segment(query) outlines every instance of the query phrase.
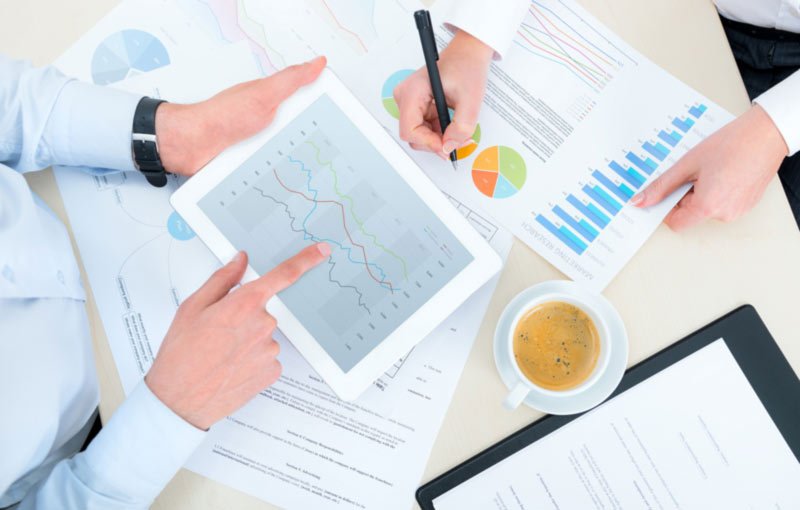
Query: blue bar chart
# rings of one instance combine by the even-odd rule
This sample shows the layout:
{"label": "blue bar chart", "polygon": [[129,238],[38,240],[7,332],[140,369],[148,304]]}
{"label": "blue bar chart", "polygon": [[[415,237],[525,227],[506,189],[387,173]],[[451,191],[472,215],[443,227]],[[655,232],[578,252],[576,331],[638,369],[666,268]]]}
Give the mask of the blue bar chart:
{"label": "blue bar chart", "polygon": [[627,152],[626,158],[637,167],[641,170],[645,172],[648,176],[652,174],[657,168],[657,164],[651,159],[649,157],[644,159],[632,152]]}
{"label": "blue bar chart", "polygon": [[700,118],[705,111],[707,110],[707,106],[703,104],[699,104],[701,105],[694,106],[689,109],[689,114],[696,118]]}
{"label": "blue bar chart", "polygon": [[626,159],[610,160],[604,168],[590,169],[590,179],[581,183],[579,193],[566,193],[565,203],[554,205],[549,213],[536,214],[536,221],[552,234],[565,246],[577,255],[582,255],[623,210],[628,203],[670,155],[695,124],[695,119],[699,119],[707,110],[707,105],[697,104],[688,108],[686,117],[673,117],[670,127],[658,130],[656,139],[646,140],[637,148],[623,151]]}
{"label": "blue bar chart", "polygon": [[663,130],[661,130],[658,135],[660,139],[668,144],[672,147],[674,147],[681,141],[682,137],[680,134],[673,130],[669,133]]}
{"label": "blue bar chart", "polygon": [[577,199],[574,195],[570,194],[567,198],[567,201],[581,213],[591,220],[596,225],[602,229],[606,227],[611,220],[592,203],[585,203]]}
{"label": "blue bar chart", "polygon": [[598,235],[598,231],[582,218],[576,218],[570,215],[559,206],[554,206],[553,211],[556,215],[579,233],[590,242],[594,240]]}
{"label": "blue bar chart", "polygon": [[682,119],[676,117],[673,121],[672,124],[683,132],[685,133],[689,131],[695,122],[689,117]]}
{"label": "blue bar chart", "polygon": [[649,142],[643,143],[643,148],[649,153],[653,156],[659,161],[663,161],[668,155],[670,151],[663,146],[663,145],[659,143],[653,144]]}
{"label": "blue bar chart", "polygon": [[624,202],[627,202],[635,193],[623,183],[615,183],[598,170],[594,170],[592,174],[595,179],[607,189]]}
{"label": "blue bar chart", "polygon": [[608,166],[618,175],[637,189],[646,182],[646,178],[632,168],[623,168],[620,164],[615,161],[611,161]]}
{"label": "blue bar chart", "polygon": [[536,218],[537,222],[544,226],[549,231],[570,248],[578,254],[582,254],[588,246],[573,233],[563,225],[557,226],[540,214]]}
{"label": "blue bar chart", "polygon": [[601,206],[601,208],[605,210],[613,216],[617,214],[622,209],[621,205],[606,193],[600,186],[596,185],[592,187],[587,185],[583,187],[583,191],[588,197]]}

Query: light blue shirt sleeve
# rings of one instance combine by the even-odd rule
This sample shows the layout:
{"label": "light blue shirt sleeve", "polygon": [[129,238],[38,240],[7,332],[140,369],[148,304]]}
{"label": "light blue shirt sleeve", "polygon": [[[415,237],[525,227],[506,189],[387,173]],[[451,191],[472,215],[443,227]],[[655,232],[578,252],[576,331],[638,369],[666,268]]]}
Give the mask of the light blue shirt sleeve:
{"label": "light blue shirt sleeve", "polygon": [[[14,310],[13,304],[23,304],[28,313],[43,298],[51,304],[53,300],[72,301],[27,277],[25,259],[46,261],[32,268],[57,282],[55,269],[65,260],[69,262],[73,256],[63,227],[55,228],[57,220],[38,205],[20,173],[40,169],[50,165],[83,166],[116,170],[133,170],[130,146],[133,115],[140,96],[74,81],[51,68],[38,68],[0,56],[0,283],[8,282],[5,295],[0,284],[0,337],[7,353],[31,345],[31,327],[25,327],[26,334],[10,335],[7,330],[14,324],[4,313]],[[172,412],[142,382],[120,407],[86,451],[57,462],[51,471],[20,496],[19,508],[43,510],[56,509],[80,509],[129,510],[147,508],[205,437],[205,432],[197,429]],[[27,461],[40,463],[45,452],[71,437],[58,437],[59,429],[79,403],[67,402],[54,418],[41,425],[45,430],[42,438],[24,438],[21,434],[34,433],[30,428],[18,430],[20,445],[42,447],[44,451],[19,449],[21,466]],[[63,326],[69,322],[57,313],[42,313],[36,320]],[[1,481],[10,484],[23,479],[28,469],[12,473],[0,468],[0,476],[5,472],[13,478]],[[8,467],[9,447],[1,453],[0,466]],[[29,375],[43,385],[43,378],[32,369]],[[53,405],[45,400],[37,400],[24,405]],[[94,364],[87,360],[83,370],[94,370]],[[65,388],[51,386],[50,391],[56,395]],[[43,339],[43,345],[58,338],[49,335]],[[51,268],[46,267],[47,260],[57,261]],[[82,381],[74,381],[73,386],[81,386]],[[15,436],[2,438],[13,442]],[[4,359],[18,359],[11,354]],[[7,403],[0,399],[0,408]]]}
{"label": "light blue shirt sleeve", "polygon": [[141,96],[109,88],[90,85],[68,78],[52,67],[34,68],[29,64],[0,55],[0,163],[21,172],[37,170],[53,165],[78,166],[116,170],[135,170],[131,153],[132,122],[135,109]]}
{"label": "light blue shirt sleeve", "polygon": [[155,498],[207,435],[183,420],[161,402],[142,380],[84,452],[57,464],[47,479],[28,493],[19,506],[19,510],[43,510],[52,508],[98,510],[129,510],[149,508]]}

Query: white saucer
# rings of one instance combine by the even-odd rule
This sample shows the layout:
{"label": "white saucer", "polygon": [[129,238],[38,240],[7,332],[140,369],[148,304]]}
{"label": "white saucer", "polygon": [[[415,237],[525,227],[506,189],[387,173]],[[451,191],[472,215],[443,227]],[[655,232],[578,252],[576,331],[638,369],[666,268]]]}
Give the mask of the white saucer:
{"label": "white saucer", "polygon": [[553,293],[563,293],[575,295],[591,305],[607,322],[611,345],[611,353],[607,368],[594,385],[573,396],[553,396],[531,392],[523,402],[529,406],[546,413],[560,415],[574,414],[586,411],[603,402],[616,389],[624,374],[627,365],[628,353],[628,340],[623,321],[614,307],[603,296],[588,291],[572,281],[549,281],[534,286],[517,295],[506,307],[499,320],[495,331],[494,346],[494,355],[497,368],[503,382],[510,390],[515,387],[519,379],[510,361],[513,357],[513,353],[508,353],[508,340],[515,317],[527,303],[541,295]]}

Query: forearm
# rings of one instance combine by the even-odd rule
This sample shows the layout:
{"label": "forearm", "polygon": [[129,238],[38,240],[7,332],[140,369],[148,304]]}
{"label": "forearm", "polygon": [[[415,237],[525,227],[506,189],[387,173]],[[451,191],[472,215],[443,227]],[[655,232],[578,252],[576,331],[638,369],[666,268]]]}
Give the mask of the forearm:
{"label": "forearm", "polygon": [[104,87],[81,83],[64,76],[52,67],[38,68],[0,56],[0,158],[0,162],[21,172],[36,170],[52,165],[81,166],[119,170],[133,170],[130,146],[133,115],[139,96]]}
{"label": "forearm", "polygon": [[443,21],[448,25],[465,32],[478,39],[494,50],[494,56],[500,58],[507,53],[529,6],[529,0],[501,0],[497,1],[479,0],[455,0],[452,4]]}
{"label": "forearm", "polygon": [[20,510],[60,508],[73,509],[130,510],[147,508],[205,437],[205,433],[184,421],[158,400],[143,381],[131,394],[85,451],[56,465],[48,477],[30,491],[20,505]]}

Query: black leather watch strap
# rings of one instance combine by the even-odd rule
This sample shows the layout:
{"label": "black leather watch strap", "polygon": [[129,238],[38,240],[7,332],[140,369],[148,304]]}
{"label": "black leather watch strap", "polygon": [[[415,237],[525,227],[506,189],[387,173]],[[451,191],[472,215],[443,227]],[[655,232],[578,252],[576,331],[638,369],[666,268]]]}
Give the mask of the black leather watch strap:
{"label": "black leather watch strap", "polygon": [[140,100],[135,111],[133,122],[132,149],[134,164],[146,178],[150,184],[156,187],[163,187],[167,182],[166,170],[163,166],[158,150],[155,126],[156,111],[161,104],[166,101],[145,97]]}

